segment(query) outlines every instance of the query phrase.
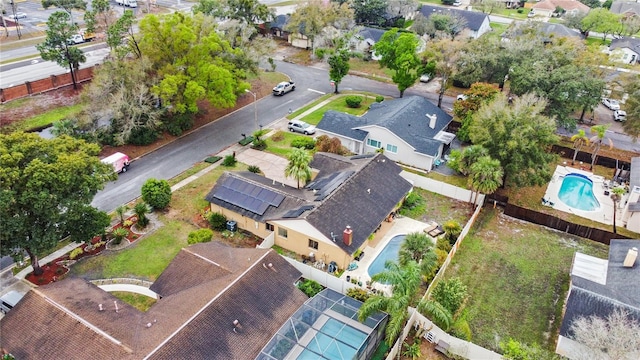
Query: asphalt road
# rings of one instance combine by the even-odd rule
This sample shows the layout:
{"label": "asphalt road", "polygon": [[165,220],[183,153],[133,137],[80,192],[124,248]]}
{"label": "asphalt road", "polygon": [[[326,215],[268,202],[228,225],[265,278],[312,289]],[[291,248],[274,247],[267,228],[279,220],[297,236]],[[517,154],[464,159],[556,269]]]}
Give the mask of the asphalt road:
{"label": "asphalt road", "polygon": [[[92,203],[98,209],[109,212],[121,204],[129,202],[139,196],[142,184],[149,178],[169,179],[181,173],[207,157],[217,153],[241,139],[241,133],[250,134],[255,130],[254,105],[250,104],[171,143],[151,153],[133,161],[129,171],[120,175],[117,181],[110,183],[96,195]],[[290,76],[296,83],[296,90],[281,97],[268,96],[257,101],[258,124],[266,127],[288,115],[289,109],[295,110],[315,100],[324,94],[333,91],[329,81],[328,73],[325,69],[309,67],[282,62],[277,62],[277,70]],[[344,90],[352,89],[364,90],[389,96],[398,97],[399,93],[395,85],[383,83],[355,76],[346,76],[339,89]],[[406,95],[422,95],[437,102],[437,95],[420,90],[416,87],[405,92]],[[442,107],[451,107],[452,99],[446,99]]]}

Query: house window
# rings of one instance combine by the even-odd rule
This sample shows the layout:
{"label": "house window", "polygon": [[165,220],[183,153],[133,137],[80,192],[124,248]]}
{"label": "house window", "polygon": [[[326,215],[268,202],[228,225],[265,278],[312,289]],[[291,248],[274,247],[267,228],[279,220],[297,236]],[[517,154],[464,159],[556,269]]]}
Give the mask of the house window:
{"label": "house window", "polygon": [[381,147],[381,142],[376,140],[371,139],[367,139],[367,145],[372,147],[379,148]]}
{"label": "house window", "polygon": [[314,249],[317,250],[318,248],[318,242],[311,239],[307,240],[309,241],[309,245],[308,245],[309,247]]}
{"label": "house window", "polygon": [[397,153],[397,146],[389,144],[387,144],[386,149],[386,151],[393,153]]}
{"label": "house window", "polygon": [[278,235],[281,237],[286,238],[288,237],[288,233],[287,229],[281,228],[279,226],[278,231]]}
{"label": "house window", "polygon": [[272,224],[268,223],[266,223],[265,226],[266,230],[270,231],[274,231],[274,226]]}

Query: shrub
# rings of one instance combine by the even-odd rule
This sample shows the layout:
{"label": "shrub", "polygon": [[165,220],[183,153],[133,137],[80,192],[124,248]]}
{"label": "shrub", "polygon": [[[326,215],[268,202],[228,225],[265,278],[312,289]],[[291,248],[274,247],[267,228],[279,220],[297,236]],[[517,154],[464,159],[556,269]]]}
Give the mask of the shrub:
{"label": "shrub", "polygon": [[285,135],[284,137],[285,132],[284,132],[280,130],[275,133],[275,134],[271,136],[271,140],[275,142],[279,142],[283,140],[284,140]]}
{"label": "shrub", "polygon": [[313,280],[305,279],[305,280],[299,283],[298,283],[297,287],[306,294],[310,298],[314,296],[323,290],[324,288],[322,285],[317,282]]}
{"label": "shrub", "polygon": [[208,216],[207,220],[210,224],[211,228],[217,231],[222,231],[226,229],[226,225],[227,219],[223,214],[215,212],[213,212]]}
{"label": "shrub", "polygon": [[370,296],[369,292],[364,289],[358,288],[351,288],[347,290],[346,295],[362,302],[365,302]]}
{"label": "shrub", "polygon": [[152,178],[146,181],[143,185],[141,191],[142,195],[142,199],[154,209],[165,209],[169,204],[171,200],[172,195],[171,188],[169,184],[166,180],[159,180]]}
{"label": "shrub", "polygon": [[451,314],[455,314],[459,310],[467,295],[467,288],[459,278],[453,278],[441,281],[436,284],[432,293],[432,298],[448,310]]}
{"label": "shrub", "polygon": [[443,251],[447,253],[451,250],[452,246],[452,244],[450,244],[449,240],[443,237],[438,237],[436,244],[436,249],[442,250]]}
{"label": "shrub", "polygon": [[421,196],[415,192],[411,192],[405,199],[402,206],[406,208],[411,209],[422,204],[423,200]]}
{"label": "shrub", "polygon": [[130,232],[126,229],[121,227],[118,228],[113,230],[112,234],[114,238],[113,242],[115,245],[119,245],[122,241],[129,233]]}
{"label": "shrub", "polygon": [[378,95],[377,97],[376,95],[375,101],[378,103],[382,102],[383,100],[384,102],[384,97],[380,95]]}
{"label": "shrub", "polygon": [[134,208],[134,212],[136,215],[138,219],[137,224],[138,227],[143,228],[147,226],[149,222],[149,218],[145,215],[149,213],[149,208],[146,203],[137,203]]}
{"label": "shrub", "polygon": [[156,141],[158,137],[158,133],[156,130],[145,127],[136,127],[131,130],[131,131],[126,143],[142,146],[151,144]]}
{"label": "shrub", "polygon": [[184,131],[192,128],[194,123],[195,114],[191,113],[185,113],[183,114],[171,114],[171,116],[164,119],[165,128],[171,135],[176,136],[180,136]]}
{"label": "shrub", "polygon": [[348,107],[353,108],[359,108],[363,99],[359,96],[351,95],[352,96],[347,96],[345,99],[345,101]]}
{"label": "shrub", "polygon": [[443,228],[445,232],[445,237],[449,242],[449,243],[453,245],[456,241],[462,230],[461,226],[457,221],[453,220],[448,220],[450,221],[447,221],[443,224]]}
{"label": "shrub", "polygon": [[524,11],[525,10],[521,8],[517,10],[517,13],[522,14]]}
{"label": "shrub", "polygon": [[255,165],[252,165],[248,167],[248,171],[254,173],[259,174],[261,171],[259,167]]}
{"label": "shrub", "polygon": [[198,243],[209,242],[211,241],[213,236],[213,231],[210,229],[206,229],[206,228],[190,232],[188,235],[188,244],[194,244]]}
{"label": "shrub", "polygon": [[70,260],[74,260],[85,251],[80,247],[78,247],[74,249],[70,252],[69,258]]}
{"label": "shrub", "polygon": [[248,144],[253,142],[255,138],[251,136],[241,139],[238,143],[243,146],[249,145]]}
{"label": "shrub", "polygon": [[321,135],[316,139],[315,143],[315,147],[317,151],[323,152],[327,152],[336,154],[340,155],[344,155],[348,153],[348,149],[344,147],[340,141],[337,137],[330,138],[329,136],[325,135]]}
{"label": "shrub", "polygon": [[222,157],[218,156],[210,156],[212,157],[207,157],[204,161],[208,163],[214,164],[215,163],[222,159]]}
{"label": "shrub", "polygon": [[252,147],[253,149],[258,150],[263,150],[267,148],[267,144],[265,140],[255,138],[257,139],[253,140]]}
{"label": "shrub", "polygon": [[222,164],[227,167],[233,167],[236,165],[237,161],[234,155],[226,155],[224,159]]}
{"label": "shrub", "polygon": [[313,138],[307,137],[300,137],[293,139],[291,142],[291,146],[294,147],[298,148],[302,148],[306,150],[311,150],[315,148],[315,141]]}
{"label": "shrub", "polygon": [[472,333],[469,324],[465,318],[460,318],[455,321],[450,331],[451,335],[464,340],[471,341],[472,339]]}
{"label": "shrub", "polygon": [[323,48],[317,48],[314,53],[315,56],[320,60],[324,59],[326,52],[327,54],[327,49]]}
{"label": "shrub", "polygon": [[129,220],[126,220],[121,224],[125,227],[131,227],[133,225],[133,221]]}

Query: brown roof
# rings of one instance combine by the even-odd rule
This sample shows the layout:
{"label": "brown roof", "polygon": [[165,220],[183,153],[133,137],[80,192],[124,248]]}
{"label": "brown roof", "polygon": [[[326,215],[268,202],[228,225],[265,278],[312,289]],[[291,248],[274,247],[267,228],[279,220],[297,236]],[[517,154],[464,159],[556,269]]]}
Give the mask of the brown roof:
{"label": "brown roof", "polygon": [[[293,285],[302,274],[271,249],[232,248],[217,242],[189,246],[182,250],[152,286],[164,296],[146,312],[141,312],[82,279],[70,278],[31,291],[2,321],[2,346],[18,358],[113,359],[140,359],[152,354],[154,358],[176,357],[241,359],[250,352],[255,357],[277,329],[308,298]],[[235,341],[232,323],[236,319],[242,322],[242,342]],[[104,311],[98,311],[99,304],[103,304]],[[114,301],[118,302],[118,312],[115,311]],[[211,334],[216,334],[215,339],[209,339]]]}
{"label": "brown roof", "polygon": [[576,0],[544,0],[532,6],[533,9],[538,9],[555,10],[557,6],[567,11],[575,10],[579,10],[585,13],[589,12],[590,8],[586,5]]}

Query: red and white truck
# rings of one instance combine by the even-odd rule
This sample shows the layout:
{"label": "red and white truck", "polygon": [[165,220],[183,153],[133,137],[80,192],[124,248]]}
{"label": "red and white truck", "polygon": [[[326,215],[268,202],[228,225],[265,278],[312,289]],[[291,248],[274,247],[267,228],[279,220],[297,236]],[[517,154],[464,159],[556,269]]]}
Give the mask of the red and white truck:
{"label": "red and white truck", "polygon": [[101,160],[103,163],[112,165],[116,173],[126,172],[130,164],[130,160],[127,155],[119,152],[117,152]]}

